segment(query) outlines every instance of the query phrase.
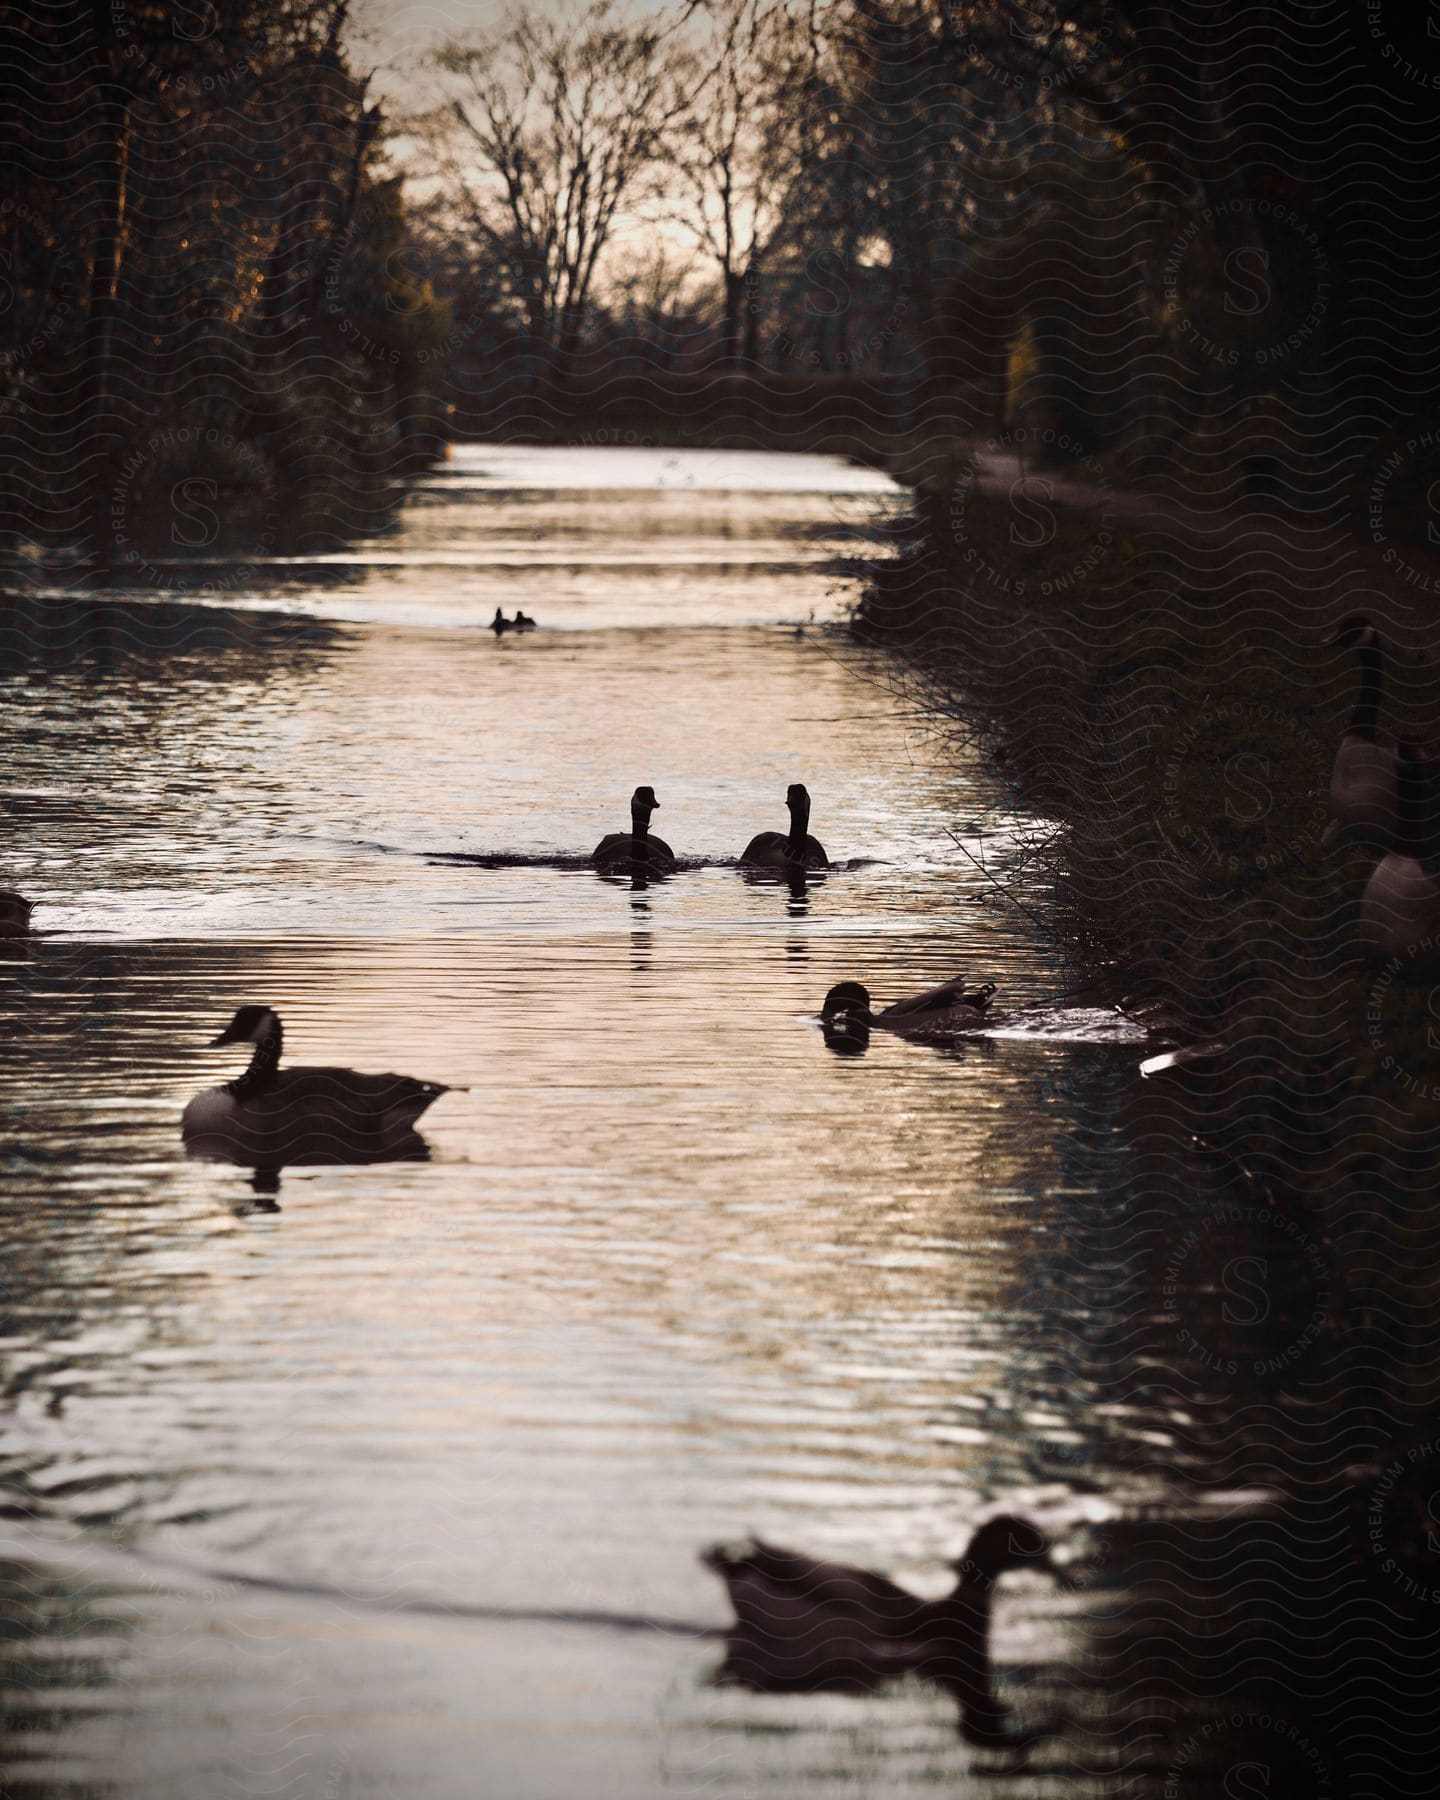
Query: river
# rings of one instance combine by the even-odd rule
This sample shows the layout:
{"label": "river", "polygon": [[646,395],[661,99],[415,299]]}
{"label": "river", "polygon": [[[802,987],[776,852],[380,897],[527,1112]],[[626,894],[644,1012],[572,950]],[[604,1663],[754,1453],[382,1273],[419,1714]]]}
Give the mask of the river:
{"label": "river", "polygon": [[[11,1763],[26,1793],[568,1796],[909,1794],[971,1766],[946,1699],[915,1682],[872,1698],[755,1695],[712,1683],[720,1647],[684,1632],[627,1630],[604,1614],[723,1625],[726,1600],[696,1553],[747,1531],[885,1569],[933,1595],[978,1516],[1018,1508],[1071,1542],[1154,1491],[1176,1420],[1167,1394],[1107,1391],[1095,1368],[1110,1301],[1093,1232],[1125,1158],[1111,1114],[1133,1080],[1135,1045],[1086,1041],[1025,849],[1033,830],[963,744],[914,714],[884,660],[823,629],[854,592],[845,566],[901,498],[883,476],[818,456],[469,447],[422,482],[388,536],[312,560],[156,564],[150,586],[59,608],[3,661],[4,876],[36,900],[39,942],[1,962],[7,1242],[3,1423],[10,1559],[27,1623],[12,1649]],[[456,1085],[421,1122],[429,1160],[285,1171],[274,1193],[239,1168],[185,1160],[177,1124],[186,1097],[242,1066],[207,1043],[243,1002],[276,1007],[294,1060],[396,1070]],[[1052,1008],[1059,1027],[940,1051],[877,1034],[863,1056],[831,1054],[813,1017],[828,985],[847,976],[894,996],[960,971],[997,981],[1011,1005]],[[799,779],[836,868],[801,895],[743,878],[733,859],[753,831],[783,827],[786,784]],[[658,790],[657,830],[694,866],[641,890],[582,866],[642,782]],[[1050,1582],[1007,1577],[995,1643],[1003,1674],[1061,1653]],[[495,606],[537,617],[537,632],[495,639]]]}

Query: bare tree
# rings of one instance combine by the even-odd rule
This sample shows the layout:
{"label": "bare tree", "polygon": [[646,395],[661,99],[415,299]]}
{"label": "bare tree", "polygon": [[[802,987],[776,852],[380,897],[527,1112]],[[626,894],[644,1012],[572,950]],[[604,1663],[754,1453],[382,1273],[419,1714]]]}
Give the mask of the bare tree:
{"label": "bare tree", "polygon": [[645,199],[681,108],[669,31],[652,22],[630,23],[612,0],[594,0],[581,11],[557,18],[523,3],[497,34],[445,43],[434,63],[459,89],[443,116],[450,126],[449,171],[465,219],[496,266],[496,274],[518,297],[530,332],[565,368],[578,348],[599,267],[623,209]]}
{"label": "bare tree", "polygon": [[676,147],[677,222],[689,230],[719,267],[723,297],[722,356],[733,365],[741,350],[741,318],[747,319],[745,357],[752,358],[763,260],[780,226],[799,164],[799,144],[792,111],[786,108],[786,70],[799,45],[789,14],[780,0],[713,0],[705,9],[711,40],[696,51],[686,77],[692,91],[685,134]]}

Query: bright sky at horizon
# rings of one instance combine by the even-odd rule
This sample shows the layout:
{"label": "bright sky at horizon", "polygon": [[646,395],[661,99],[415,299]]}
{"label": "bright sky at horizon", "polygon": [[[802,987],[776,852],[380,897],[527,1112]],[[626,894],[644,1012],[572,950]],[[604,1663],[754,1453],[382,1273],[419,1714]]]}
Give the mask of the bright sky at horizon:
{"label": "bright sky at horizon", "polygon": [[[512,0],[361,0],[354,12],[350,38],[357,66],[377,68],[376,83],[383,94],[406,98],[413,78],[413,66],[430,46],[450,36],[482,32],[499,24],[511,9]],[[682,0],[632,0],[628,10],[640,13],[684,12]],[[568,9],[564,0],[531,0],[538,10],[558,13]]]}

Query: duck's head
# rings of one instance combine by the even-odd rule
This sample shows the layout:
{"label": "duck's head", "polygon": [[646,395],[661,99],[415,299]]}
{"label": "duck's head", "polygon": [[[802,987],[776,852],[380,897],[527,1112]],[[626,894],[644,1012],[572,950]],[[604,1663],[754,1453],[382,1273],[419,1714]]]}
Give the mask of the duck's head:
{"label": "duck's head", "polygon": [[1015,1515],[999,1515],[980,1527],[974,1534],[964,1556],[952,1566],[962,1582],[987,1586],[1008,1569],[1019,1567],[1049,1568],[1048,1540],[1035,1526]]}
{"label": "duck's head", "polygon": [[862,984],[854,981],[844,981],[833,986],[826,995],[822,1007],[822,1019],[830,1023],[843,1015],[858,1023],[869,1023],[871,1018],[869,990]]}
{"label": "duck's head", "polygon": [[262,1005],[247,1005],[239,1008],[225,1030],[210,1042],[209,1047],[214,1048],[241,1042],[259,1043],[278,1032],[280,1028],[279,1016],[270,1008]]}
{"label": "duck's head", "polygon": [[1350,649],[1369,649],[1378,648],[1380,644],[1379,634],[1370,618],[1362,613],[1352,613],[1341,620],[1326,640],[1328,646]]}
{"label": "duck's head", "polygon": [[791,783],[787,789],[787,808],[794,814],[803,813],[808,816],[811,804],[807,788],[802,783]]}
{"label": "duck's head", "polygon": [[632,794],[631,807],[632,818],[647,819],[660,806],[652,786],[638,786]]}
{"label": "duck's head", "polygon": [[28,932],[33,906],[19,894],[7,891],[0,894],[0,934],[11,935],[22,935]]}

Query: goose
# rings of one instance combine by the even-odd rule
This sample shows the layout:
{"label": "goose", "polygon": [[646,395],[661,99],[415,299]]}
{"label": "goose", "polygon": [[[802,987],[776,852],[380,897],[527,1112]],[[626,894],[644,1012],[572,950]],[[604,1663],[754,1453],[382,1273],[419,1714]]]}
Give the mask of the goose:
{"label": "goose", "polygon": [[900,1000],[877,1013],[872,1010],[870,992],[859,982],[848,981],[837,984],[828,991],[822,1006],[822,1022],[833,1032],[854,1034],[873,1026],[922,1040],[945,1041],[984,1026],[997,987],[992,982],[968,990],[961,978]]}
{"label": "goose", "polygon": [[277,1166],[289,1161],[317,1160],[351,1162],[390,1159],[419,1144],[412,1127],[425,1110],[450,1088],[395,1073],[367,1074],[341,1067],[279,1067],[284,1033],[279,1016],[268,1005],[242,1005],[209,1048],[250,1042],[255,1048],[248,1068],[238,1079],[195,1095],[182,1113],[182,1137],[229,1160]]}
{"label": "goose", "polygon": [[1379,740],[1379,719],[1383,673],[1384,644],[1369,619],[1357,613],[1342,622],[1328,642],[1356,650],[1360,677],[1349,724],[1341,739],[1332,767],[1330,794],[1331,821],[1321,842],[1326,850],[1349,844],[1364,845],[1382,853],[1388,846],[1394,830],[1398,785],[1398,761],[1396,748]]}
{"label": "goose", "polygon": [[1424,760],[1415,744],[1403,743],[1399,747],[1399,793],[1395,826],[1387,849],[1371,872],[1360,901],[1359,938],[1362,954],[1376,963],[1399,959],[1413,966],[1432,966],[1440,961],[1440,878],[1426,867],[1435,839],[1434,809]]}
{"label": "goose", "polygon": [[29,935],[32,904],[16,891],[0,889],[0,937],[19,937]]}
{"label": "goose", "polygon": [[811,801],[804,784],[789,785],[786,803],[792,819],[788,835],[773,831],[762,832],[751,839],[741,857],[742,864],[786,872],[825,869],[831,867],[827,854],[821,845],[808,831]]}
{"label": "goose", "polygon": [[667,843],[649,834],[650,815],[660,806],[651,786],[642,786],[635,789],[631,801],[631,831],[627,833],[610,833],[603,838],[592,853],[591,862],[601,873],[631,873],[638,867],[652,874],[668,874],[675,870],[675,855]]}
{"label": "goose", "polygon": [[961,1700],[966,1735],[976,1742],[1002,1742],[1006,1710],[995,1697],[989,1642],[991,1601],[997,1578],[1016,1567],[1052,1568],[1045,1539],[1037,1527],[1014,1515],[1000,1515],[978,1528],[954,1569],[958,1582],[949,1597],[925,1602],[888,1579],[864,1569],[821,1561],[752,1538],[739,1546],[712,1546],[699,1560],[725,1583],[737,1621],[727,1635],[726,1678],[755,1688],[802,1690],[860,1684],[912,1671],[941,1683]]}

